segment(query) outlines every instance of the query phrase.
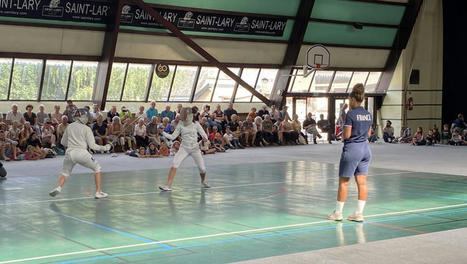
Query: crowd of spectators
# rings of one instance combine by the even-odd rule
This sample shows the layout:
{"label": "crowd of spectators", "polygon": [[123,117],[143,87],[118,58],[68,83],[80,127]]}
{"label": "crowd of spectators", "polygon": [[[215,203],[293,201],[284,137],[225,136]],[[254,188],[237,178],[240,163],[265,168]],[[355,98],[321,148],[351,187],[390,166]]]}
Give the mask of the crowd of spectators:
{"label": "crowd of spectators", "polygon": [[[319,133],[327,133],[329,141],[336,138],[330,123],[322,114],[319,121],[315,121],[310,112],[303,123],[299,121],[297,115],[290,117],[286,107],[279,111],[274,105],[269,109],[265,105],[258,111],[254,108],[244,117],[234,109],[233,104],[229,104],[228,108],[223,110],[218,104],[213,112],[210,105],[205,105],[195,113],[194,121],[199,122],[209,136],[209,141],[200,143],[200,149],[205,154],[224,152],[229,149],[241,149],[251,147],[261,147],[273,145],[297,145],[308,144],[308,135],[312,138],[314,143],[323,136]],[[163,111],[157,110],[155,102],[151,102],[147,109],[143,106],[139,107],[137,112],[133,113],[123,105],[119,110],[115,105],[106,113],[100,111],[99,106],[86,107],[91,115],[89,125],[93,132],[97,144],[104,145],[111,143],[117,152],[122,152],[135,157],[160,157],[173,155],[177,152],[181,142],[181,137],[174,141],[166,139],[161,132],[172,133],[180,121],[179,113],[183,106],[179,103],[174,111],[168,104]],[[61,145],[61,140],[69,123],[73,122],[73,111],[77,108],[71,101],[67,101],[66,109],[62,112],[60,106],[56,105],[51,113],[47,113],[44,105],[39,105],[39,112],[35,113],[32,105],[26,105],[24,113],[19,112],[18,105],[14,103],[4,119],[0,114],[0,159],[7,160],[34,160],[64,154],[66,148]]]}

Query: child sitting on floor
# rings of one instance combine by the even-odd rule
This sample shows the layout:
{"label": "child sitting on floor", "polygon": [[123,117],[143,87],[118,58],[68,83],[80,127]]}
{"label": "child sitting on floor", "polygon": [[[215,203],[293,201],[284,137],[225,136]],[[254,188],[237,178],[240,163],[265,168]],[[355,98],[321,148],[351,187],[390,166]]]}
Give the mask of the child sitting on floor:
{"label": "child sitting on floor", "polygon": [[170,155],[170,151],[165,141],[163,141],[162,140],[161,145],[159,149],[159,154],[161,157],[168,156]]}
{"label": "child sitting on floor", "polygon": [[126,154],[132,157],[145,158],[149,156],[146,155],[146,151],[144,147],[140,147],[138,150],[128,151],[124,154]]}
{"label": "child sitting on floor", "polygon": [[158,149],[157,148],[155,143],[153,142],[151,142],[148,147],[146,151],[146,155],[149,157],[159,157]]}
{"label": "child sitting on floor", "polygon": [[178,141],[174,141],[170,150],[170,156],[174,156],[178,151],[180,147],[180,142]]}
{"label": "child sitting on floor", "polygon": [[200,141],[199,143],[200,149],[203,154],[213,154],[217,151],[216,148],[211,147],[211,144],[209,140],[205,141]]}

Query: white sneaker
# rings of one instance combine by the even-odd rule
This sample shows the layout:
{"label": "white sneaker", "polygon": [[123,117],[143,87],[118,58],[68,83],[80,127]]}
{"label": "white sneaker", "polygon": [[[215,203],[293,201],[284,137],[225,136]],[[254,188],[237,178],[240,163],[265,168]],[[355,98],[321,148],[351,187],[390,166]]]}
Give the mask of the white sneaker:
{"label": "white sneaker", "polygon": [[338,213],[334,210],[331,214],[327,216],[327,219],[330,220],[338,221],[342,221],[343,219],[342,213]]}
{"label": "white sneaker", "polygon": [[204,188],[210,188],[212,187],[205,182],[203,182],[202,184],[201,182],[201,187]]}
{"label": "white sneaker", "polygon": [[95,197],[95,199],[105,198],[108,197],[108,194],[101,191],[102,192],[96,192]]}
{"label": "white sneaker", "polygon": [[349,216],[348,216],[347,220],[351,221],[360,222],[364,222],[364,219],[362,214],[360,213],[355,212],[355,213]]}
{"label": "white sneaker", "polygon": [[54,189],[50,192],[49,193],[50,196],[54,197],[61,192],[61,188],[59,187],[58,187]]}
{"label": "white sneaker", "polygon": [[172,189],[168,186],[159,186],[159,189],[162,191],[172,191]]}

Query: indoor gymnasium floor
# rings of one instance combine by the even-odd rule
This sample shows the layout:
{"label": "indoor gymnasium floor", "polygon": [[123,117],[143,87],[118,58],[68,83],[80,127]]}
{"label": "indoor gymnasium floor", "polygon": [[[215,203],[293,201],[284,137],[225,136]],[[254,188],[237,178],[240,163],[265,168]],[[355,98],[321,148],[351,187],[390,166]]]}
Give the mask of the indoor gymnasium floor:
{"label": "indoor gymnasium floor", "polygon": [[[167,167],[153,165],[161,160],[139,160],[121,156],[112,160],[109,156],[97,155],[104,168],[103,190],[109,193],[109,199],[93,200],[93,179],[90,173],[73,175],[59,196],[52,198],[46,194],[56,183],[57,175],[43,172],[60,170],[61,158],[35,162],[20,162],[6,164],[11,176],[5,181],[0,182],[0,263],[225,263],[333,248],[424,234],[467,227],[467,178],[464,164],[458,164],[459,175],[421,172],[406,169],[410,164],[409,160],[389,170],[384,164],[391,156],[390,151],[414,151],[408,146],[373,146],[376,161],[370,170],[368,203],[365,210],[366,220],[363,224],[346,221],[339,223],[324,219],[335,207],[335,196],[338,182],[336,156],[324,163],[319,153],[325,150],[338,153],[340,146],[324,145],[241,150],[207,157],[209,183],[214,187],[207,190],[200,189],[197,171],[190,167],[191,161],[177,172],[172,192],[161,193],[154,188],[166,181]],[[356,205],[355,183],[352,183],[344,214],[350,214]],[[250,162],[219,162],[215,165],[216,160],[226,160],[229,155],[241,155]],[[127,161],[126,170],[108,170],[104,169],[119,161]],[[451,251],[465,254],[466,245],[452,243]],[[282,156],[282,161],[263,159],[273,151]],[[15,175],[14,168],[30,169],[28,175]],[[450,147],[427,150],[438,156]],[[454,149],[465,160],[465,148]],[[142,161],[152,165],[141,167]],[[294,262],[283,260],[275,263]],[[446,163],[457,161],[453,158]]]}

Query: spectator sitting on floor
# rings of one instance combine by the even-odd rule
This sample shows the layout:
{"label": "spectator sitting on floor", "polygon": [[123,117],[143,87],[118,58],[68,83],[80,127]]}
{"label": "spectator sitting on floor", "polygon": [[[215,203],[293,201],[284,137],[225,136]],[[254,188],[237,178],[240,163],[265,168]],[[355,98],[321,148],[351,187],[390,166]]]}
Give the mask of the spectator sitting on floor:
{"label": "spectator sitting on floor", "polygon": [[26,121],[24,124],[23,128],[21,130],[19,138],[19,146],[22,151],[26,151],[27,145],[27,140],[28,140],[30,136],[34,131],[30,125],[30,123]]}
{"label": "spectator sitting on floor", "polygon": [[264,147],[262,146],[267,146],[270,144],[264,139],[263,134],[264,136],[263,125],[263,121],[262,117],[258,116],[256,116],[254,120],[254,129],[255,133],[253,141],[253,143],[255,146],[259,146]]}
{"label": "spectator sitting on floor", "polygon": [[170,150],[170,156],[174,156],[179,150],[180,146],[180,142],[178,141],[174,141],[172,144],[172,146]]}
{"label": "spectator sitting on floor", "polygon": [[123,131],[123,126],[119,117],[118,116],[114,116],[112,120],[112,124],[110,125],[109,134],[109,139],[112,145],[115,146],[120,145],[123,151],[126,151],[125,146],[125,137]]}
{"label": "spectator sitting on floor", "polygon": [[42,127],[49,118],[49,114],[45,112],[45,107],[42,103],[39,107],[39,112],[36,114],[39,126]]}
{"label": "spectator sitting on floor", "polygon": [[402,143],[407,143],[411,142],[412,138],[411,133],[411,129],[412,128],[409,127],[405,128],[402,134],[397,140],[397,142]]}
{"label": "spectator sitting on floor", "polygon": [[159,115],[158,111],[156,107],[156,103],[155,101],[151,101],[150,106],[146,111],[146,115],[149,120],[152,120],[152,117],[156,116],[160,116]]}
{"label": "spectator sitting on floor", "polygon": [[172,121],[175,117],[175,113],[170,110],[171,109],[170,105],[167,105],[165,109],[165,110],[162,111],[160,115],[163,118],[167,117],[170,120],[168,121]]}
{"label": "spectator sitting on floor", "polygon": [[453,133],[452,134],[451,140],[449,142],[450,145],[461,146],[459,145],[464,145],[464,139],[460,133],[460,129],[454,129]]}
{"label": "spectator sitting on floor", "polygon": [[444,144],[448,144],[451,139],[452,136],[451,131],[448,124],[444,124],[443,127],[443,129],[441,135],[441,143]]}
{"label": "spectator sitting on floor", "polygon": [[217,151],[215,147],[212,147],[210,141],[208,140],[204,141],[203,140],[199,141],[199,143],[200,149],[203,155],[204,154],[213,154]]}
{"label": "spectator sitting on floor", "polygon": [[233,109],[233,103],[229,103],[228,109],[224,110],[224,114],[227,118],[227,121],[230,122],[231,122],[232,118],[231,120],[232,115],[238,115],[237,111]]}
{"label": "spectator sitting on floor", "polygon": [[418,127],[417,131],[414,135],[413,139],[412,144],[416,146],[425,145],[426,145],[426,141],[424,137],[423,129],[422,127]]}
{"label": "spectator sitting on floor", "polygon": [[46,120],[41,130],[42,134],[41,135],[42,146],[45,147],[50,145],[51,148],[54,148],[56,145],[56,139],[55,130],[50,119],[46,119]]}
{"label": "spectator sitting on floor", "polygon": [[145,158],[149,157],[146,154],[146,149],[144,147],[140,147],[140,148],[137,149],[139,150],[126,151],[128,152],[124,153],[132,157]]}
{"label": "spectator sitting on floor", "polygon": [[263,105],[261,110],[259,110],[257,115],[261,117],[264,121],[265,118],[265,115],[269,115],[269,111],[267,109],[267,105]]}
{"label": "spectator sitting on floor", "polygon": [[263,139],[269,144],[277,144],[278,142],[278,135],[273,133],[274,129],[274,124],[272,120],[270,115],[264,115],[264,119],[262,123],[263,135]]}
{"label": "spectator sitting on floor", "polygon": [[56,130],[57,144],[63,147],[61,144],[61,140],[64,134],[66,129],[68,126],[68,117],[65,115],[64,114],[61,118],[61,123],[58,125]]}
{"label": "spectator sitting on floor", "polygon": [[386,126],[383,130],[383,138],[386,143],[392,143],[394,140],[395,139],[394,134],[394,128],[390,125],[392,125],[392,122],[389,120],[386,121]]}
{"label": "spectator sitting on floor", "polygon": [[62,113],[60,111],[60,105],[55,105],[54,108],[54,112],[52,113],[50,113],[51,120],[52,122],[52,126],[53,124],[55,128],[61,121]]}
{"label": "spectator sitting on floor", "polygon": [[21,130],[19,127],[19,123],[15,121],[10,128],[6,134],[7,134],[7,138],[8,138],[13,141],[15,141],[19,143],[19,139]]}
{"label": "spectator sitting on floor", "polygon": [[161,145],[159,149],[159,155],[162,156],[168,156],[170,155],[170,151],[168,147],[168,146],[164,140],[163,142],[162,140]]}
{"label": "spectator sitting on floor", "polygon": [[301,124],[298,120],[298,116],[299,115],[295,114],[293,115],[293,119],[291,123],[292,128],[297,134],[298,132],[298,140],[299,144],[308,144],[307,136],[303,134]]}
{"label": "spectator sitting on floor", "polygon": [[[322,137],[318,131],[317,128],[317,124],[315,120],[313,119],[311,111],[310,113],[308,113],[306,118],[303,122],[303,128],[307,133],[312,134],[314,144],[317,144],[317,138],[321,139]],[[306,136],[305,139],[307,140],[307,144],[308,144],[308,140]]]}
{"label": "spectator sitting on floor", "polygon": [[33,132],[27,141],[27,147],[32,146],[35,154],[36,155],[41,159],[43,159],[46,157],[47,153],[42,149],[40,140],[37,136],[37,134]]}
{"label": "spectator sitting on floor", "polygon": [[151,142],[146,150],[146,155],[149,157],[153,157],[151,158],[158,157],[159,157],[159,153],[157,147],[155,143]]}
{"label": "spectator sitting on floor", "polygon": [[137,149],[137,144],[136,140],[134,136],[134,127],[135,129],[134,121],[130,119],[126,119],[123,123],[123,132],[125,139],[126,142],[128,146],[128,150],[133,150]]}
{"label": "spectator sitting on floor", "polygon": [[318,124],[318,128],[320,128],[323,133],[327,133],[328,135],[328,141],[331,145],[331,140],[336,138],[334,136],[334,132],[329,121],[325,119],[323,114],[320,114],[320,119],[317,124]]}
{"label": "spectator sitting on floor", "polygon": [[467,126],[465,120],[464,122],[464,117],[462,113],[458,114],[457,118],[453,123],[451,129],[451,131],[454,131],[454,129],[457,129],[461,131],[465,130]]}
{"label": "spectator sitting on floor", "polygon": [[135,140],[136,138],[137,147],[142,147],[146,148],[147,147],[149,143],[149,139],[147,135],[147,131],[144,119],[138,119],[138,121],[136,125],[135,124],[134,134]]}
{"label": "spectator sitting on floor", "polygon": [[9,112],[7,112],[5,120],[6,120],[6,124],[9,126],[11,126],[14,121],[18,122],[19,124],[23,124],[25,120],[23,116],[19,110],[18,112],[18,105],[16,104],[12,104],[11,109]]}
{"label": "spectator sitting on floor", "polygon": [[433,131],[431,128],[428,132],[428,133],[425,138],[426,142],[426,145],[431,146],[433,146],[435,144],[435,140],[434,136]]}
{"label": "spectator sitting on floor", "polygon": [[240,148],[239,146],[240,144],[238,140],[238,137],[236,140],[235,135],[232,131],[228,125],[226,128],[226,133],[224,134],[224,138],[228,143],[229,147],[233,149]]}
{"label": "spectator sitting on floor", "polygon": [[224,146],[225,144],[223,140],[223,138],[222,136],[218,131],[215,135],[213,142],[212,140],[212,145],[216,150],[218,152],[225,152],[226,150]]}
{"label": "spectator sitting on floor", "polygon": [[434,143],[438,143],[438,145],[441,141],[441,136],[439,130],[435,124],[433,128]]}
{"label": "spectator sitting on floor", "polygon": [[[132,114],[130,110],[125,106],[122,106],[121,109],[121,113],[120,111],[119,116],[122,122],[123,121],[127,119],[127,118],[131,118]],[[145,121],[146,123],[146,120]]]}
{"label": "spectator sitting on floor", "polygon": [[[243,130],[242,132],[244,139],[243,143],[244,142],[246,147],[250,147],[254,142],[254,141],[252,142],[254,136],[256,132],[254,131],[253,124],[253,120],[249,117],[251,116],[247,116],[246,120],[243,123]],[[251,141],[251,145],[250,143]]]}
{"label": "spectator sitting on floor", "polygon": [[34,107],[30,104],[26,106],[26,112],[23,114],[24,118],[25,121],[30,123],[35,132],[36,132],[39,136],[41,132],[40,127],[37,116],[33,111],[32,113],[33,108]]}
{"label": "spectator sitting on floor", "polygon": [[378,138],[377,139],[376,130],[376,126],[374,123],[371,127],[371,134],[369,138],[368,139],[369,142],[372,143],[376,142]]}
{"label": "spectator sitting on floor", "polygon": [[[108,135],[109,131],[107,123],[104,122],[104,119],[102,115],[97,116],[97,120],[93,125],[92,130],[93,130],[96,142],[99,145],[104,146],[109,143],[109,140]],[[117,114],[112,116],[118,116],[118,112]]]}
{"label": "spectator sitting on floor", "polygon": [[17,152],[16,148],[18,144],[18,142],[12,140],[6,137],[5,131],[4,130],[0,130],[0,159],[2,159],[6,161],[10,161],[11,159],[16,160],[17,158]]}
{"label": "spectator sitting on floor", "polygon": [[107,114],[107,118],[105,123],[110,124],[112,122],[112,118],[115,116],[119,116],[120,117],[119,113],[117,112],[117,108],[116,106],[112,106],[110,111]]}

